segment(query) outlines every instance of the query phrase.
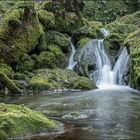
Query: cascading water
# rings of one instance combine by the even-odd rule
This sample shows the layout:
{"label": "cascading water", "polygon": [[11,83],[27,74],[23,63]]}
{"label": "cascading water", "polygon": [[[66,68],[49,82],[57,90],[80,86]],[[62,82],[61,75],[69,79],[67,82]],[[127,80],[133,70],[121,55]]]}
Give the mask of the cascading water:
{"label": "cascading water", "polygon": [[117,84],[121,85],[125,84],[124,77],[127,73],[128,69],[127,67],[129,60],[129,56],[126,48],[124,47],[115,65],[113,69],[114,74],[115,78],[115,84]]}
{"label": "cascading water", "polygon": [[111,64],[109,59],[106,53],[105,52],[104,47],[103,40],[100,40],[94,39],[89,42],[91,42],[90,45],[92,44],[92,49],[94,49],[96,60],[96,66],[97,70],[90,73],[90,75],[91,79],[95,80],[94,77],[95,79],[95,75],[98,75],[96,76],[97,78],[96,83],[97,85],[108,84],[113,84],[114,82],[113,74],[111,70],[112,68],[111,69]]}
{"label": "cascading water", "polygon": [[[82,60],[81,57],[85,60],[86,59],[88,60],[89,57],[93,57],[91,58],[95,60],[93,60],[96,66],[95,66],[96,68],[92,71],[90,71],[90,78],[95,81],[96,81],[96,85],[99,87],[105,87],[115,85],[122,85],[126,84],[124,78],[124,77],[127,72],[127,67],[129,59],[129,56],[126,48],[124,47],[119,57],[118,58],[116,63],[113,69],[112,68],[111,63],[108,56],[107,55],[104,48],[104,44],[103,41],[105,40],[91,39],[83,49],[81,52],[79,59]],[[109,31],[106,30],[102,28],[101,31],[104,35],[105,36],[109,35]]]}
{"label": "cascading water", "polygon": [[110,61],[106,53],[105,52],[103,45],[103,40],[91,40],[93,43],[94,41],[98,42],[98,45],[94,46],[96,51],[96,55],[98,72],[92,72],[90,75],[91,79],[95,80],[94,79],[94,75],[97,74],[98,74],[98,77],[96,83],[99,87],[110,85],[114,85],[115,84],[119,85],[123,85],[125,84],[124,77],[125,73],[127,73],[127,65],[129,60],[129,56],[126,48],[124,46],[123,50],[120,55],[113,69],[112,71],[112,69]]}
{"label": "cascading water", "polygon": [[69,63],[67,69],[69,69],[73,70],[74,66],[78,63],[74,61],[74,55],[76,50],[73,44],[71,38],[70,40],[71,48],[71,52],[69,60]]}
{"label": "cascading water", "polygon": [[100,30],[101,32],[105,37],[109,35],[111,33],[109,31],[104,28],[101,28]]}

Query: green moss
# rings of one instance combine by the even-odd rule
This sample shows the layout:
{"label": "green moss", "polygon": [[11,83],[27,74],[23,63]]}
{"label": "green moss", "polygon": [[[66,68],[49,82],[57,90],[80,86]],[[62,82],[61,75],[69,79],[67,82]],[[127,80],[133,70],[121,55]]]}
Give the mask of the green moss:
{"label": "green moss", "polygon": [[77,78],[73,81],[70,83],[71,87],[75,89],[82,89],[87,90],[91,89],[96,88],[96,86],[93,81],[88,78],[84,77],[79,77]]}
{"label": "green moss", "polygon": [[34,89],[32,90],[37,90],[41,91],[46,90],[50,90],[51,89],[52,90],[57,88],[57,84],[54,80],[50,80],[48,81],[41,79],[43,78],[38,77],[38,74],[37,76],[32,78],[32,80],[29,84],[29,88]]}
{"label": "green moss", "polygon": [[74,56],[74,60],[77,61],[78,61],[78,57],[80,53],[82,48],[86,46],[90,39],[91,38],[83,38],[79,40],[76,46],[77,46],[76,52],[75,52]]}
{"label": "green moss", "polygon": [[57,128],[57,124],[54,122],[48,119],[43,115],[42,114],[35,111],[33,111],[28,108],[24,106],[16,105],[5,104],[1,103],[0,106],[0,138],[5,139],[19,137],[24,136],[30,133],[34,134],[37,133],[41,132],[45,132],[49,130],[54,130],[52,129]]}
{"label": "green moss", "polygon": [[130,55],[130,66],[129,64],[130,68],[130,82],[131,86],[135,88],[140,89],[140,28],[139,30],[134,32],[128,36],[124,42],[124,44],[128,47]]}
{"label": "green moss", "polygon": [[60,48],[61,47],[56,46],[58,45],[53,44],[49,44],[48,46],[48,50],[54,54],[56,60],[55,63],[57,67],[61,68],[65,68],[67,60],[65,55]]}
{"label": "green moss", "polygon": [[112,49],[118,51],[121,47],[122,45],[123,47],[124,38],[120,36],[122,35],[115,33],[111,33],[110,35],[105,38],[104,43],[105,41],[105,46],[106,50],[111,50]]}
{"label": "green moss", "polygon": [[23,54],[16,66],[16,71],[23,72],[27,70],[28,71],[32,71],[34,69],[34,65],[35,63],[34,62],[28,54]]}
{"label": "green moss", "polygon": [[52,12],[48,12],[44,10],[39,10],[38,13],[39,20],[45,27],[45,28],[49,29],[53,27],[54,27],[55,23],[55,17],[53,13]]}
{"label": "green moss", "polygon": [[70,44],[69,40],[67,36],[59,32],[50,30],[50,31],[47,32],[46,35],[47,42],[50,44],[51,43],[57,44],[62,50],[65,54],[66,53],[70,51]]}
{"label": "green moss", "polygon": [[29,78],[29,76],[23,73],[17,72],[16,72],[14,76],[14,79],[19,80],[25,80]]}
{"label": "green moss", "polygon": [[[35,90],[55,90],[53,89],[73,88],[77,89],[79,83],[79,89],[92,89],[96,88],[91,80],[87,78],[78,76],[75,72],[71,70],[59,69],[40,69],[39,71],[38,69],[37,75],[33,77],[29,83],[29,88]],[[77,83],[74,82],[78,82],[78,85]],[[73,85],[77,84],[76,86]]]}
{"label": "green moss", "polygon": [[90,39],[91,38],[82,38],[82,39],[78,41],[77,46],[78,48],[82,48],[87,44]]}
{"label": "green moss", "polygon": [[7,10],[8,9],[9,10],[14,4],[15,3],[11,3],[8,1],[3,0],[5,1],[0,1],[0,14],[2,14],[6,12]]}
{"label": "green moss", "polygon": [[94,26],[86,26],[88,25],[84,26],[83,27],[78,29],[74,31],[72,37],[75,44],[81,39],[84,38],[97,38],[97,35],[98,27]]}
{"label": "green moss", "polygon": [[38,57],[36,63],[36,67],[39,68],[55,68],[56,67],[55,60],[56,60],[55,56],[52,52],[46,51],[42,52],[41,52]]}
{"label": "green moss", "polygon": [[137,1],[129,0],[125,1],[119,0],[116,1],[112,0],[84,0],[85,4],[83,11],[84,17],[88,18],[90,20],[101,21],[99,22],[108,23],[114,21],[115,19],[123,16],[134,12],[138,10],[138,5]]}
{"label": "green moss", "polygon": [[9,92],[10,90],[12,94],[21,94],[22,92],[15,84],[8,76],[7,78],[7,75],[0,71],[0,83],[2,83],[2,85],[3,85],[9,89]]}
{"label": "green moss", "polygon": [[7,12],[0,27],[0,50],[1,56],[4,60],[6,62],[11,64],[12,63],[16,63],[18,62],[20,57],[25,53],[29,53],[34,50],[36,46],[40,43],[39,40],[41,36],[42,36],[44,32],[38,20],[34,7],[34,3],[29,1],[23,1],[21,2],[17,2],[15,6],[11,9],[13,10]]}
{"label": "green moss", "polygon": [[57,16],[56,19],[56,23],[54,27],[55,30],[59,30],[58,31],[67,33],[72,34],[74,30],[76,30],[78,28],[83,26],[83,22],[81,17],[80,19],[80,17],[75,14],[77,13],[72,12],[68,12],[64,14],[66,15],[64,16]]}
{"label": "green moss", "polygon": [[10,66],[4,63],[0,63],[0,71],[6,74],[8,77],[13,78],[14,74],[14,72]]}
{"label": "green moss", "polygon": [[81,15],[80,13],[82,9],[81,10],[82,6],[82,1],[80,0],[73,1],[73,0],[72,1],[66,0],[67,1],[61,0],[62,1],[58,0],[54,0],[56,1],[51,0],[49,1],[47,1],[43,3],[42,8],[43,10],[53,13],[55,18],[55,25],[50,27],[53,28],[55,30],[62,32],[68,33],[72,33],[75,29],[80,27],[83,26],[83,22],[82,19],[80,15]]}

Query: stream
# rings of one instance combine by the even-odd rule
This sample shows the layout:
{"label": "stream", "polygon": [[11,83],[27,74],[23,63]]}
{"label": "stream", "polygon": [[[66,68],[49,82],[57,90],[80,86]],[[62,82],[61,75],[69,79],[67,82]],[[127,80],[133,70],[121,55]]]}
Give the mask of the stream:
{"label": "stream", "polygon": [[18,97],[14,97],[4,98],[0,99],[0,102],[19,104],[24,104],[30,108],[43,113],[50,118],[58,121],[62,123],[65,131],[60,134],[55,134],[48,136],[44,134],[37,136],[30,136],[25,139],[32,140],[83,140],[106,139],[140,139],[140,99],[139,92],[132,89],[126,86],[115,86],[109,89],[99,89],[95,90],[78,92],[58,93],[50,93],[52,94],[40,93],[39,95],[35,95]]}

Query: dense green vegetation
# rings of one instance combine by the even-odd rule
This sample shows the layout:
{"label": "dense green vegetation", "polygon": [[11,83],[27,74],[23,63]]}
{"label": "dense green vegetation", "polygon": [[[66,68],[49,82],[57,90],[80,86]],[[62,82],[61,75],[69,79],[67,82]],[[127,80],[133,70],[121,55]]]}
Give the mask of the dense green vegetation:
{"label": "dense green vegetation", "polygon": [[[68,62],[71,52],[70,36],[76,48],[76,52],[74,56],[74,60],[78,62],[78,57],[82,48],[86,45],[89,40],[98,38],[102,39],[104,38],[105,48],[110,58],[113,65],[115,64],[117,56],[116,56],[120,48],[126,46],[130,55],[129,72],[128,78],[130,86],[140,90],[140,13],[139,0],[120,0],[116,1],[112,0],[49,0],[39,3],[32,1],[20,1],[16,0],[10,1],[0,1],[0,92],[0,96],[5,94],[5,89],[8,89],[8,93],[11,95],[23,94],[24,87],[20,86],[18,82],[20,80],[27,82],[26,91],[30,90],[35,91],[73,89],[79,89],[84,90],[95,89],[97,88],[94,81],[90,80],[88,71],[90,68],[90,61],[83,61],[81,64],[77,63],[76,67],[72,70],[67,70]],[[4,138],[11,137],[20,136],[21,134],[32,133],[44,130],[47,128],[53,128],[57,125],[54,122],[50,121],[40,114],[30,110],[26,107],[2,104],[0,104],[0,137]],[[110,35],[105,38],[99,30],[104,27],[110,31]]]}

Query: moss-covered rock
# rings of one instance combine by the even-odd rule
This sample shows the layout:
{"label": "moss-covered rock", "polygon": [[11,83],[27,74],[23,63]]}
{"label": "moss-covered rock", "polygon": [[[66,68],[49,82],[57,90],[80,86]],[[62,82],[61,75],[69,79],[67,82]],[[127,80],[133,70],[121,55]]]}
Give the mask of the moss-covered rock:
{"label": "moss-covered rock", "polygon": [[53,121],[48,119],[42,114],[38,112],[34,111],[31,110],[23,105],[13,105],[1,103],[0,106],[0,139],[2,140],[10,138],[20,138],[32,133],[33,134],[39,133],[42,132],[48,132],[52,130],[53,130],[59,126]]}
{"label": "moss-covered rock", "polygon": [[34,2],[30,1],[19,1],[21,2],[17,2],[15,6],[9,11],[5,14],[3,21],[0,27],[0,57],[4,59],[4,61],[10,64],[14,64],[18,62],[20,57],[25,53],[29,53],[34,50],[36,46],[40,43],[39,40],[42,35],[43,35],[43,31],[42,27],[39,22],[37,17],[36,12],[34,8]]}
{"label": "moss-covered rock", "polygon": [[17,72],[16,72],[14,76],[14,79],[17,80],[24,80],[29,79],[29,75],[23,73]]}
{"label": "moss-covered rock", "polygon": [[11,7],[16,3],[12,1],[8,1],[4,0],[5,1],[0,1],[0,14],[4,14],[7,10],[11,9]]}
{"label": "moss-covered rock", "polygon": [[55,60],[56,60],[55,56],[52,52],[46,51],[44,51],[40,53],[38,57],[36,63],[35,61],[36,65],[36,68],[55,68],[56,67]]}
{"label": "moss-covered rock", "polygon": [[83,38],[78,41],[76,46],[77,46],[76,52],[75,52],[74,56],[74,60],[77,61],[78,61],[80,53],[82,48],[86,46],[90,39],[91,38],[86,37],[88,38]]}
{"label": "moss-covered rock", "polygon": [[28,54],[23,54],[20,59],[16,66],[16,71],[21,72],[23,72],[27,70],[28,71],[32,71],[34,69],[34,65],[35,63]]}
{"label": "moss-covered rock", "polygon": [[43,25],[46,29],[50,29],[54,27],[55,23],[55,17],[53,13],[54,12],[48,12],[45,10],[39,10],[38,13],[39,20]]}
{"label": "moss-covered rock", "polygon": [[4,63],[0,63],[0,72],[1,72],[5,73],[8,77],[13,78],[14,76],[14,70],[13,72],[12,67]]}
{"label": "moss-covered rock", "polygon": [[74,89],[81,89],[86,90],[87,88],[87,90],[96,88],[96,86],[93,81],[86,77],[79,77],[77,78],[70,83],[70,86]]}
{"label": "moss-covered rock", "polygon": [[73,32],[72,38],[75,44],[81,39],[84,38],[97,38],[97,35],[98,27],[92,26],[84,26],[78,29]]}
{"label": "moss-covered rock", "polygon": [[[58,31],[67,33],[71,34],[75,29],[80,27],[83,26],[83,22],[81,17],[81,13],[83,6],[83,1],[81,0],[75,0],[77,1],[70,0],[72,1],[66,0],[67,1],[63,0],[58,0],[52,1],[54,0],[48,0],[50,1],[46,1],[42,4],[42,8],[41,9],[45,11],[53,13],[55,18],[55,24],[52,26],[51,24],[51,28]],[[47,23],[48,18],[46,18],[45,20]]]}
{"label": "moss-covered rock", "polygon": [[57,46],[59,45],[53,44],[49,44],[48,46],[48,50],[54,54],[55,58],[55,63],[57,67],[61,68],[65,68],[67,63],[67,57],[66,56],[62,51],[60,47]]}
{"label": "moss-covered rock", "polygon": [[0,71],[0,84],[1,82],[3,86],[9,89],[9,91],[13,94],[22,94],[22,92],[10,78],[4,73]]}
{"label": "moss-covered rock", "polygon": [[68,38],[68,36],[66,36],[66,35],[56,31],[51,30],[47,32],[46,35],[47,42],[50,44],[52,43],[56,44],[61,48],[64,53],[68,53],[70,50],[70,42]]}
{"label": "moss-covered rock", "polygon": [[[29,88],[35,90],[48,90],[61,89],[65,88],[70,89],[68,88],[83,89],[93,89],[97,87],[94,84],[94,82],[87,78],[78,76],[74,71],[70,70],[54,69],[53,70],[47,69],[42,69],[37,72],[37,75],[33,77],[29,83]],[[75,83],[73,82],[79,82],[77,83],[73,84]]]}
{"label": "moss-covered rock", "polygon": [[137,31],[136,31],[128,36],[124,42],[124,44],[128,47],[130,55],[130,66],[129,64],[130,70],[130,82],[131,86],[140,90],[140,29]]}

